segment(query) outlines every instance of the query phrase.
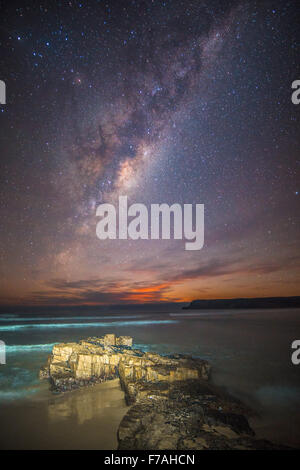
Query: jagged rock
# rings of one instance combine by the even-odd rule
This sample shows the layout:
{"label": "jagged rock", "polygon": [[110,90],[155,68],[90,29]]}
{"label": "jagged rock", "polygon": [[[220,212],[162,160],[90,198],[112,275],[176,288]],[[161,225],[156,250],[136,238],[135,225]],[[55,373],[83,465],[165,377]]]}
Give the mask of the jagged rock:
{"label": "jagged rock", "polygon": [[54,391],[64,391],[78,387],[82,384],[86,385],[90,381],[99,381],[117,377],[120,377],[121,385],[125,392],[127,402],[131,403],[136,400],[139,390],[135,386],[139,381],[146,382],[170,382],[192,378],[208,378],[210,366],[206,361],[182,356],[167,357],[152,353],[144,353],[131,347],[133,338],[126,336],[117,337],[113,334],[108,334],[101,338],[89,338],[78,343],[55,344],[47,365],[41,369],[40,378],[50,378],[51,384]]}
{"label": "jagged rock", "polygon": [[54,346],[46,366],[40,370],[40,379],[49,378],[53,392],[63,392],[118,377],[128,405],[132,405],[120,424],[118,431],[119,449],[260,449],[279,448],[268,442],[255,440],[253,431],[249,426],[247,418],[249,411],[243,404],[209,382],[210,365],[207,361],[183,355],[163,356],[156,353],[144,352],[132,348],[132,338],[127,336],[116,337],[113,333],[100,338],[94,337],[74,343],[60,344]]}
{"label": "jagged rock", "polygon": [[49,370],[49,366],[43,366],[40,370],[39,372],[39,376],[40,380],[49,379],[50,377]]}

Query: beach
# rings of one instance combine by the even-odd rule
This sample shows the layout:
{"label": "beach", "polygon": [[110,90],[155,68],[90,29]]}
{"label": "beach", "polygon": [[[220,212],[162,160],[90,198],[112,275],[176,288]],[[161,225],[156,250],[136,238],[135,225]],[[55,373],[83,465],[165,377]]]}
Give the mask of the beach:
{"label": "beach", "polygon": [[17,404],[8,404],[0,409],[0,419],[1,423],[0,434],[0,449],[99,449],[108,450],[117,448],[117,430],[121,420],[128,409],[124,400],[124,395],[120,388],[119,382],[117,379],[58,396],[47,394],[46,390],[38,397],[33,400],[24,401]]}
{"label": "beach", "polygon": [[0,322],[0,336],[7,344],[7,364],[0,367],[0,392],[1,448],[113,449],[117,448],[117,428],[127,409],[117,380],[54,396],[49,390],[49,383],[38,380],[39,369],[44,365],[55,343],[76,341],[91,336],[101,336],[107,333],[133,336],[134,347],[143,351],[154,351],[160,354],[189,354],[207,360],[212,366],[211,381],[217,385],[224,388],[251,408],[253,412],[250,422],[258,437],[266,438],[274,442],[300,448],[300,413],[298,407],[300,396],[300,369],[291,363],[291,342],[300,336],[300,309],[280,310],[226,311],[194,312],[190,316],[178,309],[178,311],[150,313],[142,312],[133,315],[131,311],[113,315],[72,316],[59,318],[25,315],[2,318]]}

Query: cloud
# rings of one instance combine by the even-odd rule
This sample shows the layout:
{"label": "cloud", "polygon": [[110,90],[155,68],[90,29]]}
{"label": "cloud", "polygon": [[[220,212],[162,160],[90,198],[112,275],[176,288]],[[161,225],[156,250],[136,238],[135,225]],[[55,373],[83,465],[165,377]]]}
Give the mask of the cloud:
{"label": "cloud", "polygon": [[[62,279],[53,279],[44,283],[43,289],[32,292],[26,303],[56,305],[86,305],[127,303],[162,302],[170,300],[167,295],[171,285],[168,283],[161,284],[156,282],[133,282],[129,283],[118,281],[108,281],[100,279],[84,280],[73,281],[69,282]],[[181,300],[176,298],[171,301]]]}
{"label": "cloud", "polygon": [[[194,280],[202,280],[213,279],[219,277],[234,275],[238,278],[244,275],[258,274],[259,275],[271,274],[282,269],[281,263],[262,263],[250,264],[239,258],[231,261],[227,259],[212,259],[204,263],[199,264],[192,268],[185,269],[183,268],[175,270],[174,268],[166,267],[154,281],[143,280],[139,281],[122,280],[84,279],[69,282],[63,279],[53,279],[44,283],[44,288],[40,290],[32,292],[30,296],[30,302],[34,303],[53,305],[87,305],[129,303],[139,303],[177,301],[183,301],[182,297],[178,296],[174,296],[173,288],[178,284],[184,283]],[[150,267],[150,260],[148,260],[148,270]],[[155,268],[162,267],[154,264]],[[134,263],[132,266],[134,270]]]}

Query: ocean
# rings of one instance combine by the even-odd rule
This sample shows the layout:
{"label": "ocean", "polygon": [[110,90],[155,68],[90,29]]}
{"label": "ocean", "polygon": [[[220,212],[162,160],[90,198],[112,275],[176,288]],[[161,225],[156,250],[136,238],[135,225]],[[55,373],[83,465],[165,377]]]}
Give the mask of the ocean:
{"label": "ocean", "polygon": [[[183,353],[207,359],[212,365],[212,381],[249,405],[254,411],[251,423],[258,437],[267,438],[276,442],[300,448],[300,366],[293,365],[291,359],[292,352],[291,345],[295,339],[300,339],[300,309],[260,310],[193,311],[150,312],[141,310],[134,313],[123,311],[110,314],[93,312],[85,315],[80,311],[76,314],[32,314],[19,312],[15,314],[1,314],[0,319],[0,339],[6,343],[6,365],[0,365],[0,417],[1,421],[0,448],[109,448],[116,445],[115,435],[118,424],[127,409],[117,382],[111,385],[101,384],[97,392],[86,389],[57,397],[50,394],[47,383],[39,381],[38,375],[39,369],[46,361],[55,343],[75,341],[92,336],[101,336],[107,333],[133,336],[134,346],[142,350],[152,350],[162,354]],[[31,417],[36,419],[34,427]]]}

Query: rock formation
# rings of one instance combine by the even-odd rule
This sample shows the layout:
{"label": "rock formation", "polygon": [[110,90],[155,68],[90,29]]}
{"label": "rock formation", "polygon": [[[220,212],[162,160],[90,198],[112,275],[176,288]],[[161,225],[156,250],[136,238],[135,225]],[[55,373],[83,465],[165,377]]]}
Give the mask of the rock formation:
{"label": "rock formation", "polygon": [[216,388],[209,381],[210,366],[208,362],[200,359],[182,355],[162,356],[156,353],[144,352],[132,348],[132,338],[126,336],[116,337],[113,333],[100,338],[94,337],[79,342],[55,345],[46,365],[40,372],[40,377],[49,379],[53,392],[63,392],[94,383],[119,377],[127,404],[131,406],[120,424],[118,432],[119,449],[239,449],[276,448],[270,442],[256,440],[246,417],[249,412],[242,403]]}
{"label": "rock formation", "polygon": [[207,299],[196,300],[192,301],[189,305],[183,308],[184,310],[188,310],[192,309],[196,310],[225,309],[263,309],[286,308],[300,308],[300,296],[295,296],[293,297],[278,297],[250,298],[216,299]]}

